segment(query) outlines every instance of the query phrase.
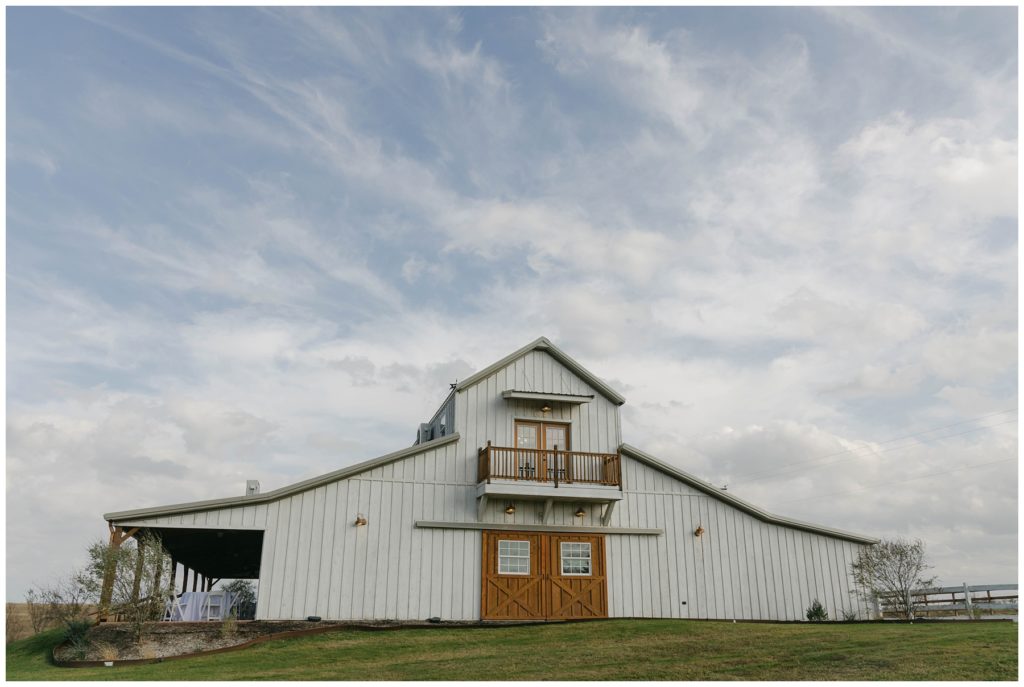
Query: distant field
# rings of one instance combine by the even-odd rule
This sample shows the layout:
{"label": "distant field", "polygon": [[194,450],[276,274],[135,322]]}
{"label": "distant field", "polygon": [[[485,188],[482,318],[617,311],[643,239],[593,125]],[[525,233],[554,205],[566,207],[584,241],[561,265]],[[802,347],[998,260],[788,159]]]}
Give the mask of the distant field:
{"label": "distant field", "polygon": [[28,612],[27,604],[21,603],[7,603],[6,608],[6,641],[9,642],[31,636],[32,632],[32,628]]}
{"label": "distant field", "polygon": [[[7,643],[8,642],[29,637],[34,634],[29,611],[29,605],[26,603],[9,603],[6,604],[6,629],[5,634]],[[52,624],[45,629],[55,626]],[[88,608],[95,608],[91,606]]]}
{"label": "distant field", "polygon": [[409,629],[379,632],[346,630],[300,638],[276,640],[235,652],[145,666],[79,669],[57,668],[48,662],[49,652],[59,640],[58,630],[7,645],[7,680],[20,680],[542,680],[1017,680],[1017,624],[992,621],[900,624],[767,624],[658,620],[615,620],[598,622],[517,627]]}

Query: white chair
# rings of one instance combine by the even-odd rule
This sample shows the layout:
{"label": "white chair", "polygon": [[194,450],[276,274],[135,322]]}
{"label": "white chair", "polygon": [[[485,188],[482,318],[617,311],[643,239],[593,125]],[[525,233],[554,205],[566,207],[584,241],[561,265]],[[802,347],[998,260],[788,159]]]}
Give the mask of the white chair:
{"label": "white chair", "polygon": [[206,621],[213,620],[222,621],[226,616],[227,591],[212,591],[206,593],[206,597],[204,605],[205,611],[204,616]]}
{"label": "white chair", "polygon": [[184,612],[178,596],[172,593],[170,594],[165,606],[163,621],[180,621],[184,620]]}

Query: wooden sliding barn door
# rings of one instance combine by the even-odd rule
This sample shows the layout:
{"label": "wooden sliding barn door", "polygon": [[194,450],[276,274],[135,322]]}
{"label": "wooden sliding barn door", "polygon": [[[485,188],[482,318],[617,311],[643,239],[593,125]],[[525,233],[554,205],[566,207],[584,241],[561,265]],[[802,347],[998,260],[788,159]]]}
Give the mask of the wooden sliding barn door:
{"label": "wooden sliding barn door", "polygon": [[545,612],[543,578],[543,534],[535,533],[498,532],[484,531],[483,536],[483,553],[481,615],[482,619],[527,620],[544,619]]}
{"label": "wooden sliding barn door", "polygon": [[485,620],[518,620],[598,618],[607,616],[607,583],[603,535],[523,532],[483,531],[481,618]]}
{"label": "wooden sliding barn door", "polygon": [[600,535],[582,535],[554,534],[548,536],[548,595],[549,605],[547,617],[552,619],[595,618],[607,617],[607,580],[605,566],[604,537]]}

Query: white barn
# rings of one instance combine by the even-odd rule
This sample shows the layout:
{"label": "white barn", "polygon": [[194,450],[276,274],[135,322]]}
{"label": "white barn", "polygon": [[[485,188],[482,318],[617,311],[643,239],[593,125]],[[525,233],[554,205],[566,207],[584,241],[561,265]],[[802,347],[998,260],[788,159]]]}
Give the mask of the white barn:
{"label": "white barn", "polygon": [[563,619],[593,617],[637,617],[800,620],[816,598],[837,618],[844,609],[869,618],[870,610],[854,591],[849,567],[859,550],[877,539],[775,516],[621,441],[620,416],[623,397],[543,337],[457,384],[430,421],[420,426],[414,446],[271,492],[134,510],[106,514],[113,543],[151,531],[159,534],[183,582],[204,589],[220,578],[253,578],[258,580],[257,619],[327,619],[424,620]]}

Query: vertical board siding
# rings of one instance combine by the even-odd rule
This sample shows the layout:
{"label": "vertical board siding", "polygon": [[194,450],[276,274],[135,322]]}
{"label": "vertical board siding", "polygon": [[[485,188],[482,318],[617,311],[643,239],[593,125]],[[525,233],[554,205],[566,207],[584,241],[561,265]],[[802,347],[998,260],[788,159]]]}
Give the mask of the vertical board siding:
{"label": "vertical board siding", "polygon": [[[472,521],[476,519],[475,474],[457,467],[467,457],[463,440],[417,454],[380,468],[268,503],[149,520],[156,526],[172,522],[201,527],[229,526],[240,523],[265,528],[257,611],[259,618],[303,618],[312,614],[331,619],[374,619],[419,620],[435,616],[448,620],[474,620],[480,617],[481,535],[478,530],[416,529],[415,520]],[[848,609],[868,618],[868,604],[854,595],[848,567],[862,545],[814,533],[766,523],[630,458],[623,458],[624,500],[614,508],[611,527],[660,528],[665,533],[658,536],[608,534],[606,538],[609,616],[800,620],[812,599],[819,599],[835,619]],[[531,525],[543,522],[542,502],[518,502],[515,514],[505,514],[503,500],[491,499],[483,514],[485,522]],[[578,503],[554,503],[551,523],[599,525],[602,507],[587,505],[582,519],[573,515]],[[353,525],[359,512],[369,520],[366,526]],[[706,530],[699,539],[693,533],[699,524]]]}
{"label": "vertical board siding", "polygon": [[[264,564],[259,587],[258,617],[292,619],[315,615],[330,619],[372,619],[421,620],[435,615],[447,620],[479,619],[479,563],[471,563],[480,557],[479,531],[417,529],[415,520],[464,520],[475,517],[475,472],[471,482],[456,464],[457,446],[451,443],[344,480],[281,499],[271,504],[278,517],[267,525],[263,556]],[[366,526],[354,526],[355,518],[361,512],[368,521]]]}
{"label": "vertical board siding", "polygon": [[[624,502],[617,505],[612,526],[664,528],[665,534],[659,537],[608,534],[609,610],[610,617],[669,617],[801,620],[812,599],[819,598],[833,618],[841,618],[843,610],[854,610],[866,618],[871,610],[855,593],[848,568],[862,545],[828,536],[767,523],[692,488],[628,457],[623,457]],[[699,539],[693,533],[699,524],[706,530]]]}
{"label": "vertical board siding", "polygon": [[[580,379],[546,352],[535,350],[456,394],[453,414],[456,419],[456,429],[462,438],[459,443],[464,455],[472,459],[473,472],[470,479],[475,480],[476,451],[488,441],[497,446],[514,446],[513,421],[515,417],[559,420],[570,422],[570,442],[573,450],[588,452],[615,453],[622,441],[618,428],[618,407]],[[591,402],[577,405],[556,404],[548,414],[540,413],[540,402],[502,399],[501,392],[511,390],[594,396]]]}

